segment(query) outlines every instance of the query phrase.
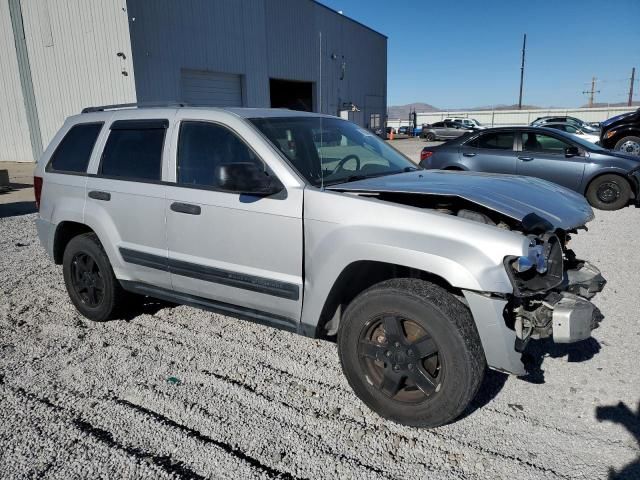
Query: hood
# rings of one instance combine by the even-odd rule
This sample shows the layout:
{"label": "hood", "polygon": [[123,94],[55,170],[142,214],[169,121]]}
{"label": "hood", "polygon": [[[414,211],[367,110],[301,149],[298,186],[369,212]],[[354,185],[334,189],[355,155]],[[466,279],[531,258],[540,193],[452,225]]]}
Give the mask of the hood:
{"label": "hood", "polygon": [[619,121],[636,115],[640,115],[640,108],[635,111],[624,113],[610,118],[605,121],[601,122],[600,124],[602,128],[607,127]]}
{"label": "hood", "polygon": [[368,193],[400,193],[441,196],[458,197],[505,215],[520,222],[532,214],[539,216],[546,220],[556,229],[568,230],[582,226],[594,218],[593,212],[583,196],[558,185],[537,178],[511,175],[490,174],[475,172],[452,172],[433,170],[420,170],[400,174],[373,178],[335,185],[327,188],[331,190]]}

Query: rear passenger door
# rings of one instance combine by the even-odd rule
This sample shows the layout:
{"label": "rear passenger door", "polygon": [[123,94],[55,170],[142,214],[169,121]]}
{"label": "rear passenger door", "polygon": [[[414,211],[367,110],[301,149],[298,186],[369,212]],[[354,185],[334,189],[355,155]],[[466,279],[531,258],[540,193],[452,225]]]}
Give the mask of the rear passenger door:
{"label": "rear passenger door", "polygon": [[167,250],[165,226],[165,187],[162,183],[163,154],[170,119],[159,116],[155,118],[119,119],[117,112],[102,139],[103,148],[98,165],[93,165],[93,170],[87,180],[85,222],[96,231],[110,259],[116,275],[120,280],[145,283],[166,288],[171,286],[167,265]]}
{"label": "rear passenger door", "polygon": [[251,162],[269,171],[250,140],[245,140],[239,129],[252,127],[234,124],[233,130],[229,125],[215,121],[187,117],[180,122],[179,129],[175,133],[175,184],[168,186],[166,204],[168,248],[173,290],[195,302],[210,302],[211,307],[236,316],[244,316],[259,322],[291,330],[297,328],[302,306],[302,262],[303,258],[302,201],[303,189],[288,189],[273,197],[263,197],[220,191],[215,176],[215,169],[218,164],[233,162]]}
{"label": "rear passenger door", "polygon": [[501,131],[499,132],[490,132],[482,134],[468,141],[462,145],[460,149],[461,161],[470,170],[484,172],[511,174],[516,174],[515,133],[512,131]]}

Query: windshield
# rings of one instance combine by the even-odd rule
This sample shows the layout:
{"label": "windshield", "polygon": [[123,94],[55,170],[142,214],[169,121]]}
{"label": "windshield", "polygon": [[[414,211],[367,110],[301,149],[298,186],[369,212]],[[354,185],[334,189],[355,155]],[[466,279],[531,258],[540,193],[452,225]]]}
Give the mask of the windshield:
{"label": "windshield", "polygon": [[282,117],[249,119],[289,161],[298,172],[311,184],[318,187],[378,176],[394,174],[419,169],[416,165],[376,136],[352,123],[341,119],[328,117]]}

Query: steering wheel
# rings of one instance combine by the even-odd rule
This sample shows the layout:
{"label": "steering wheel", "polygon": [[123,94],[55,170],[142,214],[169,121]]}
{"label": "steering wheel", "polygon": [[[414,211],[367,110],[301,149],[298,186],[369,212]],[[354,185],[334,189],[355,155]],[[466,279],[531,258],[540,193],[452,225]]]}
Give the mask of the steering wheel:
{"label": "steering wheel", "polygon": [[346,156],[338,163],[338,164],[331,173],[331,175],[335,174],[342,170],[347,161],[351,159],[355,159],[356,161],[356,170],[360,170],[360,166],[361,164],[360,160],[358,156],[354,154],[350,154]]}

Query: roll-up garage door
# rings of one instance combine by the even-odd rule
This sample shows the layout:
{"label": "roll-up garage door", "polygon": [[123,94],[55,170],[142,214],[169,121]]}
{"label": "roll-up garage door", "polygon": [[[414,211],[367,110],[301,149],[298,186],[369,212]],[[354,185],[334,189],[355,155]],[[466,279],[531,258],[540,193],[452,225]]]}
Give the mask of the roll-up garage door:
{"label": "roll-up garage door", "polygon": [[242,101],[242,84],[240,75],[208,71],[192,70],[182,70],[181,75],[182,100],[187,103],[194,105],[201,105],[221,107],[225,107],[230,106],[239,107],[243,106]]}

